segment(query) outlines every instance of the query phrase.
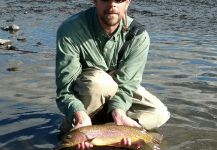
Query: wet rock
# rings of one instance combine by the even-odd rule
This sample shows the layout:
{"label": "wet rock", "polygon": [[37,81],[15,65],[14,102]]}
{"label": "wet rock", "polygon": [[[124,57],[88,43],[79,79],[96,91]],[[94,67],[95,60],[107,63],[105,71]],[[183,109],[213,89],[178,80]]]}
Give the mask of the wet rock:
{"label": "wet rock", "polygon": [[16,47],[12,45],[7,45],[6,48],[8,50],[17,50],[17,47]]}
{"label": "wet rock", "polygon": [[13,71],[18,71],[18,68],[16,67],[12,67],[5,69],[10,72]]}
{"label": "wet rock", "polygon": [[43,45],[42,42],[38,42],[37,41],[36,46],[40,46]]}
{"label": "wet rock", "polygon": [[20,30],[20,27],[17,25],[13,24],[13,25],[2,27],[0,28],[4,31],[8,31],[15,32]]}
{"label": "wet rock", "polygon": [[9,31],[9,26],[5,26],[0,28],[3,30],[4,31]]}
{"label": "wet rock", "polygon": [[9,26],[9,29],[13,31],[17,31],[21,29],[20,28],[18,25],[11,25],[13,26]]}
{"label": "wet rock", "polygon": [[26,38],[21,36],[22,37],[18,37],[17,40],[22,42],[26,42]]}
{"label": "wet rock", "polygon": [[180,15],[179,18],[182,20],[188,19],[187,15],[183,14],[184,15]]}
{"label": "wet rock", "polygon": [[11,44],[11,41],[6,39],[0,39],[0,45],[6,45]]}

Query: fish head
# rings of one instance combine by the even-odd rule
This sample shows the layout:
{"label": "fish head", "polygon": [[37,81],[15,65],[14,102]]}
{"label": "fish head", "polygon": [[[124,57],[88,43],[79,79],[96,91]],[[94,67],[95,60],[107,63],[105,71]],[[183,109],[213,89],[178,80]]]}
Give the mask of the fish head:
{"label": "fish head", "polygon": [[84,142],[88,140],[87,136],[83,133],[76,130],[74,131],[69,133],[64,136],[61,142],[61,147],[66,147],[64,148],[69,147],[73,147],[80,143]]}

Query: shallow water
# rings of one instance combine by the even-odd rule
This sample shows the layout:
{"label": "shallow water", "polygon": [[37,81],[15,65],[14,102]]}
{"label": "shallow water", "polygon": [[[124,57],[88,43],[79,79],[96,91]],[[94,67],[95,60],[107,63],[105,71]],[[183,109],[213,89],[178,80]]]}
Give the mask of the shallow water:
{"label": "shallow water", "polygon": [[[217,146],[217,58],[217,4],[215,0],[177,0],[173,2],[168,0],[160,0],[148,1],[141,0],[133,2],[130,8],[129,14],[137,19],[144,24],[151,37],[151,46],[144,76],[143,85],[150,91],[159,97],[168,107],[171,113],[171,119],[162,127],[158,130],[164,135],[164,140],[161,146],[162,150],[215,150]],[[24,149],[33,150],[52,149],[57,143],[58,126],[62,117],[55,104],[55,79],[54,75],[55,51],[55,36],[57,28],[63,20],[72,14],[81,10],[88,8],[91,4],[83,0],[78,2],[74,0],[67,0],[63,1],[57,0],[9,0],[7,1],[0,1],[0,26],[15,24],[20,26],[21,30],[14,34],[0,30],[0,38],[9,39],[14,43],[11,43],[20,49],[37,53],[25,53],[17,51],[9,51],[0,49],[0,126],[0,149],[5,150]],[[23,36],[27,38],[26,42],[17,41],[17,37]],[[9,68],[17,68],[12,72]]]}

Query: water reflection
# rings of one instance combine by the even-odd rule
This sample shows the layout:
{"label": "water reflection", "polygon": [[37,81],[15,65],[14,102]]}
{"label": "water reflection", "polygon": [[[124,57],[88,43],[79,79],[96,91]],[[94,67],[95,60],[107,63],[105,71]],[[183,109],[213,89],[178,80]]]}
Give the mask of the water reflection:
{"label": "water reflection", "polygon": [[[10,114],[11,117],[6,117],[0,121],[0,146],[2,150],[16,149],[18,145],[20,150],[21,149],[50,149],[54,147],[54,143],[57,143],[58,124],[59,124],[61,117],[59,114],[51,113],[45,110],[39,108],[31,107],[28,103],[28,106],[22,106],[25,104],[21,103],[23,104],[18,104],[10,106],[14,109],[16,109],[16,113],[14,110],[14,113]],[[28,110],[25,110],[26,107],[28,107]],[[34,110],[35,111],[30,111],[30,110]]]}

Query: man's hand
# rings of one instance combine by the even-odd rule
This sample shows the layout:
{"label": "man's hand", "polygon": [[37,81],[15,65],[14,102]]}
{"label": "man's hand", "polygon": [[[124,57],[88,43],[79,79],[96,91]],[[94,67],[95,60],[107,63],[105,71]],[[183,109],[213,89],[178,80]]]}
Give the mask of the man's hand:
{"label": "man's hand", "polygon": [[[74,129],[85,126],[92,125],[91,119],[90,118],[86,112],[82,111],[79,111],[75,113],[76,123],[75,127],[74,128]],[[78,150],[82,150],[89,149],[94,146],[90,143],[88,142],[83,142],[79,144],[78,144],[76,148]]]}
{"label": "man's hand", "polygon": [[[120,125],[125,125],[135,127],[141,127],[141,125],[140,125],[134,120],[128,117],[124,111],[120,109],[116,109],[112,111],[112,116],[115,123],[115,124]],[[119,143],[124,146],[129,147],[132,145],[131,140],[130,138],[125,138]],[[140,146],[140,144],[137,145],[136,143],[138,149]]]}
{"label": "man's hand", "polygon": [[75,113],[75,117],[76,121],[75,123],[76,123],[74,128],[76,129],[77,128],[85,126],[92,125],[91,119],[90,118],[86,112],[82,111],[79,111]]}
{"label": "man's hand", "polygon": [[112,111],[112,115],[114,122],[118,125],[125,125],[135,127],[141,127],[141,125],[140,125],[134,120],[130,118],[126,115],[125,111],[124,111],[120,109],[115,109]]}

